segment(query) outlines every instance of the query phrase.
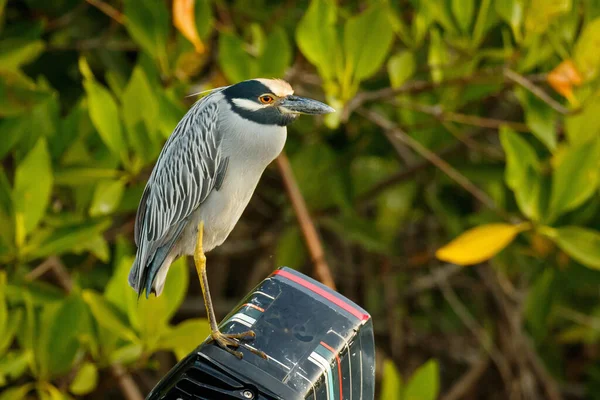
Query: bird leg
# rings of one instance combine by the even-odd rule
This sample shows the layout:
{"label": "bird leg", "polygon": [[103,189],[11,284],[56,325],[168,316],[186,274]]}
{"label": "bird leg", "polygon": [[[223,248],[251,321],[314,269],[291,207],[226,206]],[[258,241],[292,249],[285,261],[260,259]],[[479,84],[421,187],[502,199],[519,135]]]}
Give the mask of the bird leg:
{"label": "bird leg", "polygon": [[195,265],[200,282],[204,301],[206,308],[211,331],[211,338],[220,347],[237,357],[241,359],[243,355],[240,351],[233,350],[242,345],[250,351],[266,359],[267,357],[264,352],[257,350],[237,341],[236,339],[250,340],[254,339],[256,335],[253,331],[248,331],[236,334],[224,334],[219,330],[213,307],[209,289],[206,268],[206,258],[203,249],[203,221],[201,221],[198,226],[197,242],[194,254],[194,259]]}

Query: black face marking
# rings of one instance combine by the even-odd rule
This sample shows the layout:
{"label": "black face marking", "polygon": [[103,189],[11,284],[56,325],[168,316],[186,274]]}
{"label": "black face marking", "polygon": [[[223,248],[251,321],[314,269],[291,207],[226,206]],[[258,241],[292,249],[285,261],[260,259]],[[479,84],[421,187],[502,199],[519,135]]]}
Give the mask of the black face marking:
{"label": "black face marking", "polygon": [[298,114],[284,114],[275,106],[270,106],[254,111],[237,106],[232,99],[246,99],[262,105],[258,98],[264,94],[270,94],[271,90],[267,86],[256,80],[247,80],[231,86],[226,89],[222,92],[234,112],[240,115],[241,117],[260,124],[267,125],[287,126],[297,118]]}

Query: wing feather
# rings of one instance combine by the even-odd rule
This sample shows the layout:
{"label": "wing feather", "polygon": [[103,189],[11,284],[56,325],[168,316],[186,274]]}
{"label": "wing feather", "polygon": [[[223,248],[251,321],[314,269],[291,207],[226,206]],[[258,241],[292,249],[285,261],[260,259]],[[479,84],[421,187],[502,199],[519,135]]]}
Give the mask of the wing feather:
{"label": "wing feather", "polygon": [[130,275],[130,284],[140,293],[148,264],[152,262],[158,250],[166,246],[172,247],[182,230],[181,226],[185,221],[206,199],[213,189],[219,190],[229,160],[221,154],[222,133],[217,130],[218,106],[217,101],[211,101],[212,93],[194,105],[179,123],[165,145],[143,193],[135,220],[135,241],[138,247],[135,263]]}

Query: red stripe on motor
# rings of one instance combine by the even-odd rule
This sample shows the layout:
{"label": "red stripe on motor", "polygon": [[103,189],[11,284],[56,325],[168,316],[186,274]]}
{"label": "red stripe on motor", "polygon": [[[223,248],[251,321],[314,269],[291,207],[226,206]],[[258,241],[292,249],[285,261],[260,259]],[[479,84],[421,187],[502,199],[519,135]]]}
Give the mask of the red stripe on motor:
{"label": "red stripe on motor", "polygon": [[333,303],[352,314],[360,320],[369,320],[369,315],[361,312],[355,308],[328,292],[310,282],[303,279],[284,270],[278,270],[273,273],[273,275],[279,275],[292,281],[310,290]]}
{"label": "red stripe on motor", "polygon": [[[319,343],[334,354],[335,357],[337,362],[338,376],[339,386],[340,400],[343,400],[342,376],[341,369],[341,362],[337,352],[330,346],[326,343],[322,341]],[[348,356],[350,356],[349,353]]]}

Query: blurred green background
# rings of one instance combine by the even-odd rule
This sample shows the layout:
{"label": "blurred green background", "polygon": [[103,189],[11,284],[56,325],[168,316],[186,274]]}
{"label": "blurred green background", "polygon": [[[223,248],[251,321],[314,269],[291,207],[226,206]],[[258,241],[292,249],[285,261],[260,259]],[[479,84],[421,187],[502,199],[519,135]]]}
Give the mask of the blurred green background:
{"label": "blurred green background", "polygon": [[[199,287],[189,260],[180,260],[171,270],[163,296],[137,302],[125,279],[132,261],[134,216],[142,191],[164,141],[195,98],[192,93],[254,77],[287,78],[299,94],[327,101],[339,111],[322,119],[302,118],[291,126],[286,149],[296,178],[319,232],[337,289],[372,313],[376,329],[378,399],[600,399],[600,168],[600,0],[406,0],[402,1],[130,0],[0,0],[0,383],[0,399],[140,398],[181,358],[209,333]],[[312,262],[275,164],[267,170],[249,206],[228,242],[208,255],[209,277],[218,317],[222,318],[252,287],[282,264],[312,275]]]}

